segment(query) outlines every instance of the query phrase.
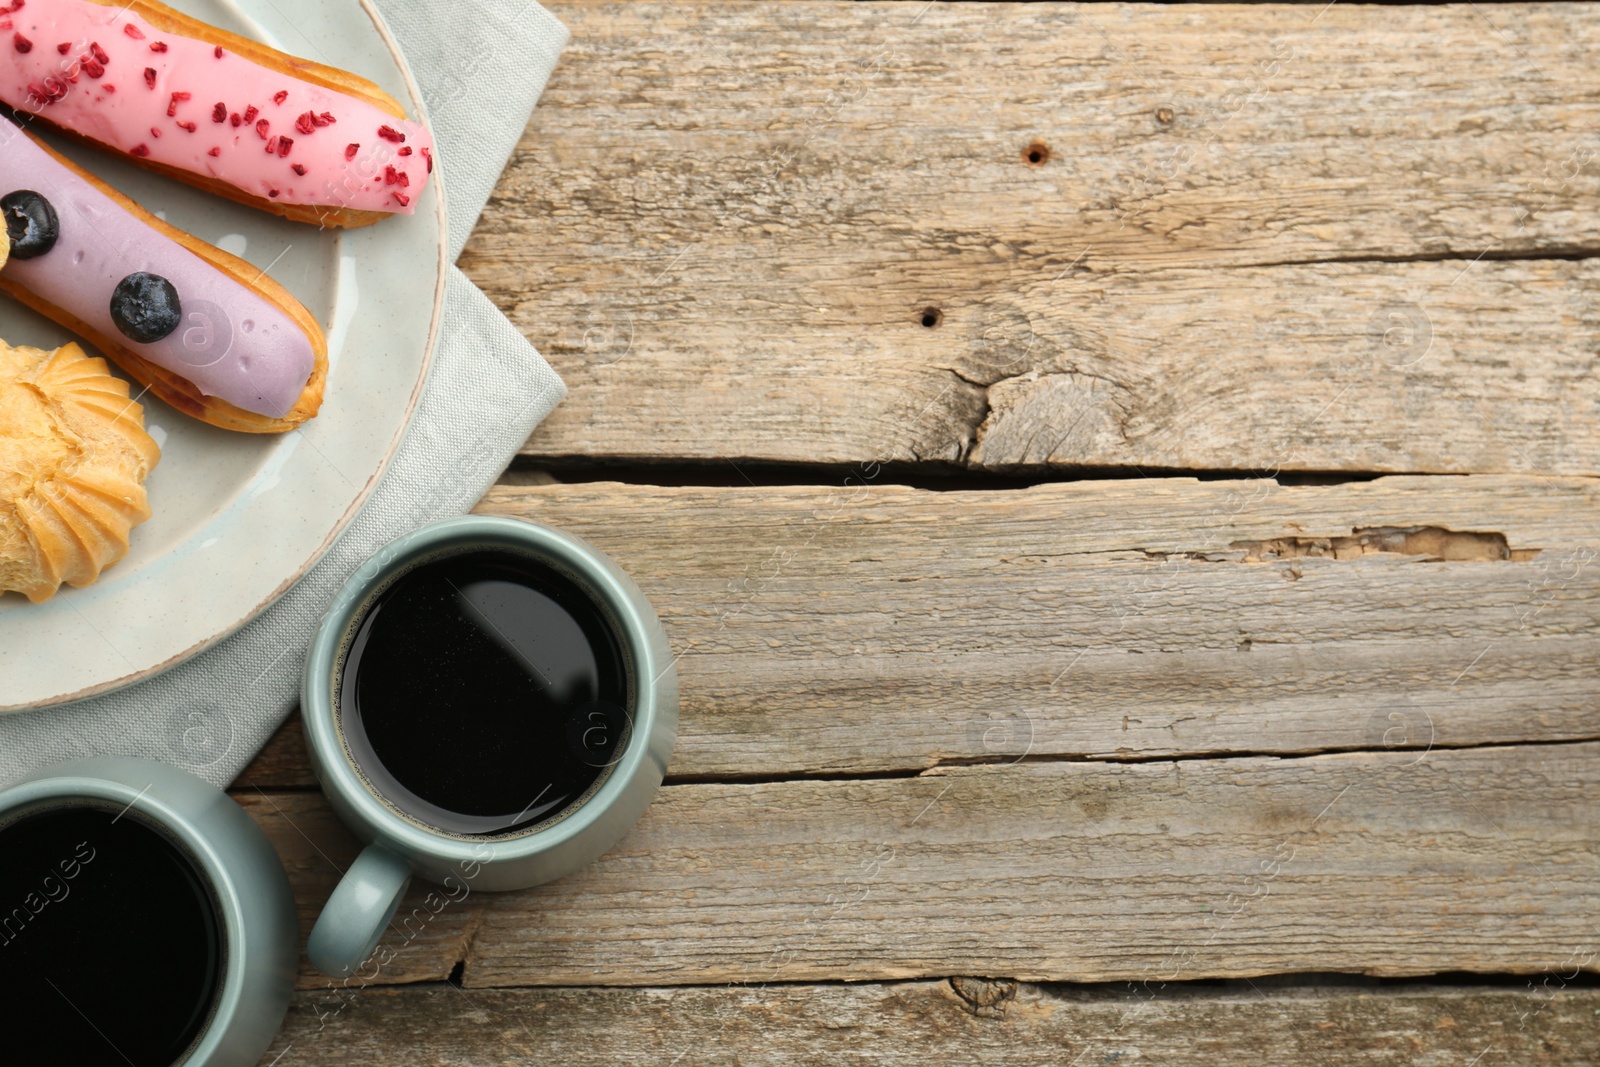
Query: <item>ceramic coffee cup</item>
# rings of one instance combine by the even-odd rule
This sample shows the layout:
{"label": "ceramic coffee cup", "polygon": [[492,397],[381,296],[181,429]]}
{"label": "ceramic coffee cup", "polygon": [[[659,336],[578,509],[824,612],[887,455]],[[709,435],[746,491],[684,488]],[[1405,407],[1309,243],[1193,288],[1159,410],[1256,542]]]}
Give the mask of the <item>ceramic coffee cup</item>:
{"label": "ceramic coffee cup", "polygon": [[[307,951],[313,965],[332,976],[347,977],[372,955],[413,874],[442,885],[451,901],[473,891],[525,888],[567,875],[601,856],[639,819],[662,781],[676,736],[677,686],[669,644],[654,610],[633,581],[606,555],[575,536],[539,525],[501,518],[470,516],[425,526],[387,545],[347,580],[315,633],[305,669],[302,709],[311,762],[329,800],[343,821],[367,846],[332,894],[316,923]],[[587,703],[573,710],[561,733],[589,768],[585,786],[555,811],[493,822],[454,814],[421,795],[426,790],[390,767],[368,732],[372,698],[363,677],[380,620],[416,619],[399,601],[426,580],[444,592],[441,612],[484,612],[478,634],[487,656],[519,657],[528,663],[531,692],[560,673],[572,646],[528,623],[492,591],[493,582],[469,585],[464,576],[485,560],[552,580],[558,600],[581,605],[591,631],[602,630],[619,696],[613,704]],[[409,705],[427,725],[393,744],[415,746],[417,774],[432,774],[437,763],[465,762],[455,777],[492,779],[524,751],[531,766],[548,754],[518,741],[476,764],[477,747],[446,750],[455,720],[429,721],[430,707],[459,706],[471,718],[472,703],[456,704],[456,690],[472,681],[453,679],[450,692],[430,697],[428,659],[457,653],[443,638],[438,644],[422,643],[395,667],[410,686],[390,698],[390,706]],[[591,741],[604,743],[603,756],[590,762],[584,754]],[[528,786],[528,814],[545,792]],[[504,692],[488,692],[498,707]]]}
{"label": "ceramic coffee cup", "polygon": [[277,853],[251,818],[223,792],[186,773],[160,763],[119,757],[96,757],[39,771],[0,793],[0,999],[6,1021],[3,1042],[6,1062],[244,1067],[258,1063],[280,1027],[289,1003],[297,960],[297,918],[290,887]]}

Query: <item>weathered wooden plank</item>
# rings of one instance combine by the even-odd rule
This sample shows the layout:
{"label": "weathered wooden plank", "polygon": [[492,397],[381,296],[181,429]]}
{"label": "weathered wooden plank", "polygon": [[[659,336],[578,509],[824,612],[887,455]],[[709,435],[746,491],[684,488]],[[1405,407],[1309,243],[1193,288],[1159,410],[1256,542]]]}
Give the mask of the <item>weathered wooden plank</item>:
{"label": "weathered wooden plank", "polygon": [[[1600,842],[1600,743],[1445,751],[1113,764],[1051,761],[938,770],[913,778],[666,786],[637,828],[594,866],[567,879],[525,892],[473,894],[419,924],[418,947],[374,982],[441,978],[461,959],[465,986],[696,984],[895,979],[978,973],[1041,980],[1157,982],[1320,970],[1403,976],[1453,971],[1538,973],[1596,944],[1593,859]],[[240,796],[288,859],[303,907],[321,904],[328,862],[350,854],[317,794],[246,795]]]}
{"label": "weathered wooden plank", "polygon": [[1594,186],[1600,101],[1587,89],[1600,12],[1583,5],[1425,6],[1385,9],[1283,5],[935,5],[805,3],[561,4],[576,37],[461,263],[562,371],[573,392],[528,443],[539,456],[827,461],[936,460],[995,467],[1067,465],[1594,474],[1600,471],[1600,388],[1590,371],[1597,269],[1592,263],[1494,261],[1600,248]]}
{"label": "weathered wooden plank", "polygon": [[[706,776],[923,769],[942,759],[1000,758],[1023,754],[1115,757],[1575,739],[1600,735],[1594,664],[1598,658],[1600,483],[1585,480],[1392,478],[1323,488],[1165,478],[1055,484],[1014,492],[934,492],[859,483],[842,488],[672,489],[596,484],[493,489],[479,510],[553,523],[593,541],[633,573],[660,609],[677,652],[684,712],[673,773]],[[1354,528],[1420,526],[1500,535],[1507,551],[1543,550],[1533,561],[1427,563],[1400,554],[1247,562],[1234,544],[1351,533]]]}
{"label": "weathered wooden plank", "polygon": [[1153,999],[1141,988],[1081,989],[963,979],[952,982],[714,988],[477,990],[437,987],[369,990],[339,998],[301,994],[285,1029],[261,1065],[342,1067],[401,1062],[418,1067],[546,1062],[574,1065],[808,1065],[979,1062],[996,1066],[1141,1061],[1184,1067],[1237,1063],[1290,1067],[1461,1067],[1489,1049],[1482,1061],[1587,1067],[1600,1061],[1600,992],[1571,987],[1555,973],[1522,989],[1422,986],[1358,988],[1282,986],[1266,979],[1232,988],[1171,988]]}
{"label": "weathered wooden plank", "polygon": [[[602,483],[494,488],[478,509],[569,528],[611,554],[641,583],[663,617],[679,660],[683,714],[672,774],[702,777],[921,770],[940,761],[1011,758],[1025,753],[1095,758],[1462,745],[1600,738],[1599,632],[1600,483],[1583,479],[1394,477],[1329,487],[1167,478],[1053,484],[1017,491],[939,493],[870,483],[857,474],[848,486],[745,489],[667,488]],[[1442,527],[1459,533],[1448,545],[1367,534],[1365,556],[1294,558],[1323,539],[1370,527]],[[240,782],[268,787],[312,785],[299,736],[285,735]],[[1538,554],[1534,559],[1427,563],[1401,553],[1445,551],[1460,555]]]}

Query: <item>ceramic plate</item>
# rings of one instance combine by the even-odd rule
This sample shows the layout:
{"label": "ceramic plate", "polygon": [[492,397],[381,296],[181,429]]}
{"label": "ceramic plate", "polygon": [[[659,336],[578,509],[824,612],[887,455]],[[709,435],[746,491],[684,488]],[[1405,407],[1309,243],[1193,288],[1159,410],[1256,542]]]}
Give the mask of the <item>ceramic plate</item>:
{"label": "ceramic plate", "polygon": [[[148,430],[162,447],[162,458],[146,483],[154,517],[134,530],[130,554],[85,589],[63,588],[51,601],[34,606],[16,593],[0,594],[0,710],[17,710],[108,691],[180,662],[235,630],[278,597],[316,561],[359,508],[392,454],[419,394],[437,333],[444,281],[444,208],[437,172],[413,214],[354,231],[321,231],[209,196],[100,153],[56,140],[50,143],[166,220],[266,269],[318,317],[327,332],[330,366],[324,402],[318,417],[287,435],[259,436],[219,430],[180,414],[147,394],[143,399]],[[413,117],[422,116],[420,96],[382,22],[358,0],[168,0],[189,14],[289,52],[364,75],[402,102]],[[48,321],[0,295],[0,339],[49,349],[74,338]]]}

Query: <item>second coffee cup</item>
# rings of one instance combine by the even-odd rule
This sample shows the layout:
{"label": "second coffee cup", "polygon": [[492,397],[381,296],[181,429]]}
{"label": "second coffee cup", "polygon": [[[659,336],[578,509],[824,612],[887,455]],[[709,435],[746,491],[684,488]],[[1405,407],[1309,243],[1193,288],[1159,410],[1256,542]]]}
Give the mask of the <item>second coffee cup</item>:
{"label": "second coffee cup", "polygon": [[510,519],[470,516],[429,525],[390,543],[347,580],[315,633],[306,665],[302,704],[311,763],[334,809],[367,846],[333,892],[312,933],[307,955],[324,973],[347,977],[371,955],[414,873],[453,893],[530,887],[571,873],[602,855],[639,819],[664,777],[676,734],[677,690],[670,647],[655,612],[639,588],[604,554],[573,535]]}

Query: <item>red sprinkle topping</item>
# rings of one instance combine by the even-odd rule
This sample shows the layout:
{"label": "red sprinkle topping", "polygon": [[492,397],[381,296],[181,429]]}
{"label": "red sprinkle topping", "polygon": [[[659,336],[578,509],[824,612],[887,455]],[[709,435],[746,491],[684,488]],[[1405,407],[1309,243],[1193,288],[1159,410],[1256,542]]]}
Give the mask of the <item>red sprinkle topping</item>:
{"label": "red sprinkle topping", "polygon": [[294,143],[294,139],[286,136],[279,139],[277,155],[282,158],[287,156]]}
{"label": "red sprinkle topping", "polygon": [[116,89],[115,84],[107,83],[102,86],[105,93],[115,93]]}
{"label": "red sprinkle topping", "polygon": [[313,112],[308,111],[300,115],[296,120],[296,128],[301,134],[308,135],[312,133],[314,129],[315,116]]}
{"label": "red sprinkle topping", "polygon": [[105,72],[104,65],[91,58],[83,61],[82,68],[85,74],[94,79],[102,77]]}
{"label": "red sprinkle topping", "polygon": [[249,105],[245,111],[243,117],[244,122],[249,123],[253,121],[258,113],[258,109],[253,105]]}
{"label": "red sprinkle topping", "polygon": [[273,95],[273,100],[276,105],[281,105],[286,99],[288,95],[287,90],[281,90]]}
{"label": "red sprinkle topping", "polygon": [[279,136],[273,136],[268,141],[265,148],[265,152],[270,155],[274,154],[278,151],[279,140]]}
{"label": "red sprinkle topping", "polygon": [[151,127],[150,132],[153,137],[158,138],[162,136],[161,131],[155,127]]}
{"label": "red sprinkle topping", "polygon": [[100,45],[96,42],[90,43],[90,51],[96,61],[103,65],[108,65],[110,61],[110,57]]}
{"label": "red sprinkle topping", "polygon": [[280,194],[280,190],[273,188],[274,189],[269,189],[268,194],[269,198],[277,198]]}
{"label": "red sprinkle topping", "polygon": [[214,157],[219,157],[221,153],[220,147],[213,147],[208,150],[208,155]]}
{"label": "red sprinkle topping", "polygon": [[214,50],[214,54],[215,58],[220,59],[223,57],[224,52],[222,46],[216,46]]}
{"label": "red sprinkle topping", "polygon": [[131,23],[126,23],[123,28],[126,35],[133,39],[144,39],[145,35],[137,27]]}
{"label": "red sprinkle topping", "polygon": [[11,20],[7,19],[0,19],[0,30],[9,30],[13,28],[13,24]]}
{"label": "red sprinkle topping", "polygon": [[144,68],[144,78],[149,88],[153,89],[155,85],[157,73],[155,69],[151,67]]}
{"label": "red sprinkle topping", "polygon": [[37,108],[64,98],[68,91],[67,83],[58,78],[52,76],[46,78],[43,83],[29,83],[28,88],[31,104]]}
{"label": "red sprinkle topping", "polygon": [[20,33],[15,33],[13,39],[15,50],[20,53],[26,53],[30,52],[33,46],[31,41]]}
{"label": "red sprinkle topping", "polygon": [[233,127],[239,127],[242,123],[242,118],[238,112],[233,112],[229,117],[229,121]]}
{"label": "red sprinkle topping", "polygon": [[56,46],[58,53],[64,55],[69,51],[71,47],[70,42],[62,42]]}
{"label": "red sprinkle topping", "polygon": [[353,159],[359,149],[359,143],[350,143],[346,147],[344,155],[347,160]]}
{"label": "red sprinkle topping", "polygon": [[392,195],[397,202],[402,206],[409,206],[409,197],[405,194],[398,192],[394,192]]}
{"label": "red sprinkle topping", "polygon": [[228,112],[223,102],[219,102],[213,107],[212,120],[216,123],[222,123],[228,120]]}
{"label": "red sprinkle topping", "polygon": [[397,154],[402,157],[409,156],[412,154],[412,148],[409,146],[405,146],[399,149]]}
{"label": "red sprinkle topping", "polygon": [[172,92],[167,111],[168,118],[175,116],[178,103],[191,99],[191,94],[187,92]]}
{"label": "red sprinkle topping", "polygon": [[336,120],[334,116],[328,112],[323,112],[313,118],[314,125],[318,127],[335,124]]}
{"label": "red sprinkle topping", "polygon": [[[270,126],[269,121],[265,119],[261,119],[255,123],[255,129],[261,139],[267,139]],[[248,112],[246,117],[248,120]]]}
{"label": "red sprinkle topping", "polygon": [[180,121],[175,124],[191,133],[196,132],[197,124],[192,121]]}
{"label": "red sprinkle topping", "polygon": [[291,165],[291,169],[298,175],[302,176],[306,174],[306,169],[304,165],[298,163]]}
{"label": "red sprinkle topping", "polygon": [[168,47],[166,43],[161,41],[152,42],[149,47],[152,52],[160,53],[164,53],[168,51]]}
{"label": "red sprinkle topping", "polygon": [[25,4],[25,0],[13,0],[13,3],[9,7],[9,11],[14,13],[14,12],[22,10]]}
{"label": "red sprinkle topping", "polygon": [[405,141],[405,135],[386,125],[379,127],[377,132],[379,136],[386,140],[397,143]]}
{"label": "red sprinkle topping", "polygon": [[384,171],[384,181],[386,185],[401,184],[400,179],[401,176],[392,165],[386,165]]}
{"label": "red sprinkle topping", "polygon": [[429,148],[424,147],[420,149],[420,153],[426,162],[427,168],[427,173],[431,173],[433,166],[433,162]]}
{"label": "red sprinkle topping", "polygon": [[142,143],[133,147],[129,152],[135,156],[144,157],[150,154],[148,147]]}

